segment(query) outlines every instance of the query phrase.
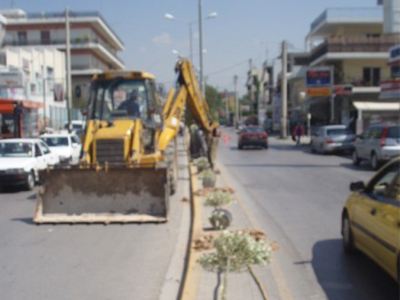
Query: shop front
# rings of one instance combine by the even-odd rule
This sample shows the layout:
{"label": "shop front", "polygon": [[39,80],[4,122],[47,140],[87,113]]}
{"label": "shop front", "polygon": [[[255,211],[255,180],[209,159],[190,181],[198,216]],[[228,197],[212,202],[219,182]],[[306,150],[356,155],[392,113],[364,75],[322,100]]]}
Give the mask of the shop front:
{"label": "shop front", "polygon": [[39,117],[38,110],[42,108],[42,104],[33,101],[25,100],[17,100],[0,98],[0,138],[13,138],[30,137],[34,137],[39,135]]}

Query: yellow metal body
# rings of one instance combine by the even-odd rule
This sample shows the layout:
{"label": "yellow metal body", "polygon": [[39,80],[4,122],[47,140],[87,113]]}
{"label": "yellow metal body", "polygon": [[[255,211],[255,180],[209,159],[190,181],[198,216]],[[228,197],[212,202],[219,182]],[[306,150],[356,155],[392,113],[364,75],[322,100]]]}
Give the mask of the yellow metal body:
{"label": "yellow metal body", "polygon": [[[106,122],[97,120],[89,120],[87,123],[87,131],[84,139],[83,152],[83,166],[92,165],[98,165],[97,156],[96,141],[103,140],[118,139],[124,141],[124,160],[128,166],[153,167],[159,162],[165,159],[164,152],[179,132],[181,122],[186,108],[190,109],[196,121],[206,134],[210,136],[215,135],[215,131],[219,124],[211,120],[209,108],[207,103],[201,94],[193,68],[189,60],[183,59],[177,63],[176,68],[178,75],[178,90],[171,89],[162,110],[163,126],[154,131],[154,137],[155,145],[153,153],[146,153],[142,142],[143,134],[143,122],[139,119],[134,120],[128,119],[120,119],[113,121],[112,126],[107,126]],[[155,78],[151,74],[144,72],[127,72],[112,72],[96,75],[93,80],[112,80],[117,77],[122,77],[128,79],[151,79]]]}
{"label": "yellow metal body", "polygon": [[[190,109],[194,117],[207,136],[214,135],[218,124],[212,122],[206,100],[202,98],[190,61],[182,60],[175,66],[179,77],[177,91],[171,90],[161,112],[160,102],[153,98],[152,107],[148,106],[148,113],[142,119],[138,117],[121,116],[100,120],[99,114],[95,113],[96,106],[104,111],[105,92],[101,93],[100,100],[93,98],[92,111],[86,125],[86,131],[83,142],[81,163],[78,168],[53,170],[43,176],[45,182],[42,195],[39,195],[34,219],[35,223],[82,222],[163,222],[167,220],[169,194],[174,190],[174,173],[170,164],[171,152],[167,150],[179,132],[180,126],[186,107]],[[118,71],[95,75],[93,85],[107,83],[111,86],[114,82],[135,79],[146,84],[147,94],[155,92],[152,75],[145,72]],[[93,95],[97,96],[98,90]]]}
{"label": "yellow metal body", "polygon": [[[398,158],[382,168],[371,180],[368,184],[365,191],[353,192],[348,199],[345,205],[345,211],[349,217],[353,241],[356,248],[361,250],[376,262],[394,278],[396,279],[400,272],[398,271],[400,255],[400,158]],[[387,179],[388,182],[377,186],[377,182],[385,181]],[[392,173],[387,176],[387,169],[391,167]],[[397,172],[397,175],[391,176]],[[395,168],[393,173],[393,167]]]}

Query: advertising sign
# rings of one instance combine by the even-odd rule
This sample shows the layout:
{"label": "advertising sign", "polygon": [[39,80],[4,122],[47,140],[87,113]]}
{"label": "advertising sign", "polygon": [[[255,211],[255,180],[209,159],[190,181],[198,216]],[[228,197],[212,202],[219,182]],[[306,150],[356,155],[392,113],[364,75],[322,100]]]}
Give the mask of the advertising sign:
{"label": "advertising sign", "polygon": [[390,48],[389,53],[389,63],[392,64],[398,62],[400,62],[400,45],[393,46],[395,47]]}
{"label": "advertising sign", "polygon": [[331,67],[320,67],[316,68],[309,68],[306,73],[306,82],[307,92],[308,96],[313,97],[323,97],[330,96],[332,92],[333,73]]}

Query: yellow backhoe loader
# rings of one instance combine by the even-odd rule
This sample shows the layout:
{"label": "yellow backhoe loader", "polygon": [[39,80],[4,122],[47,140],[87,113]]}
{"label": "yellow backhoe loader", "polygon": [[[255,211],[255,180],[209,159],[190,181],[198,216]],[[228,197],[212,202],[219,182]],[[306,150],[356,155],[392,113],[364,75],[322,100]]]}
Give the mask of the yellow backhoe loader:
{"label": "yellow backhoe loader", "polygon": [[173,146],[186,110],[190,110],[192,117],[203,132],[210,150],[216,140],[217,123],[212,120],[208,106],[200,91],[198,83],[190,61],[182,59],[177,62],[175,70],[177,74],[176,90],[169,91],[167,99],[163,107],[157,94],[154,77],[149,72],[121,71],[108,72],[94,76],[92,81],[85,134],[83,140],[82,157],[78,167],[48,170],[41,174],[43,183],[40,189],[34,217],[35,223],[64,223],[167,222],[169,196],[173,189],[176,150]]}

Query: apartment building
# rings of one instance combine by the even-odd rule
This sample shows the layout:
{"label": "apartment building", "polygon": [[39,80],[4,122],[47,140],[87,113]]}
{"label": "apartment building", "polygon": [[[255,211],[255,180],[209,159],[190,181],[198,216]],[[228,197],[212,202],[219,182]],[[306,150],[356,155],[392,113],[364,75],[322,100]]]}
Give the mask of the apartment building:
{"label": "apartment building", "polygon": [[35,47],[24,47],[22,48],[6,48],[0,51],[0,111],[1,137],[22,136],[36,136],[40,130],[47,126],[55,128],[62,128],[63,124],[66,120],[67,112],[64,94],[65,88],[65,54],[55,48]]}
{"label": "apartment building", "polygon": [[[118,52],[123,50],[124,46],[120,38],[106,21],[100,13],[96,12],[79,12],[69,11],[71,54],[72,84],[73,103],[75,107],[82,106],[87,102],[89,83],[92,76],[105,70],[124,69],[124,64],[118,56]],[[15,10],[10,10],[0,11],[7,20],[5,37],[3,42],[3,46],[8,48],[19,47],[39,46],[53,47],[65,52],[66,47],[65,12],[29,13],[19,9]]]}
{"label": "apartment building", "polygon": [[332,123],[340,123],[348,125],[358,132],[362,131],[364,127],[371,123],[396,118],[398,112],[386,108],[379,96],[381,81],[390,79],[390,69],[387,63],[389,55],[389,49],[400,42],[400,35],[395,33],[384,33],[384,14],[382,6],[366,8],[332,8],[326,10],[312,22],[306,41],[309,48],[309,67],[331,67],[333,72],[333,80],[332,95],[323,97],[308,97],[307,101],[313,124],[318,125]]}

